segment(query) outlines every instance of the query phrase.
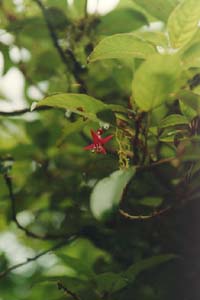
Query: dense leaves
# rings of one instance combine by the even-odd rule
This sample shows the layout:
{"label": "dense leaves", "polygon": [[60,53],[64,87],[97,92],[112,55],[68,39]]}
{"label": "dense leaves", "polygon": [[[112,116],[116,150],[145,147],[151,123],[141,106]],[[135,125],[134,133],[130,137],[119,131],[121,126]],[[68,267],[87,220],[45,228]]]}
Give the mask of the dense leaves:
{"label": "dense leaves", "polygon": [[2,82],[0,86],[0,288],[0,300],[22,299],[129,300],[135,299],[150,300],[186,299],[199,300],[199,225],[200,127],[200,68],[199,1],[191,0],[121,0],[115,9],[103,15],[97,11],[91,15],[88,10],[88,0],[65,1],[41,0],[28,0],[22,1],[2,0],[0,4],[1,29],[0,36],[0,62]]}

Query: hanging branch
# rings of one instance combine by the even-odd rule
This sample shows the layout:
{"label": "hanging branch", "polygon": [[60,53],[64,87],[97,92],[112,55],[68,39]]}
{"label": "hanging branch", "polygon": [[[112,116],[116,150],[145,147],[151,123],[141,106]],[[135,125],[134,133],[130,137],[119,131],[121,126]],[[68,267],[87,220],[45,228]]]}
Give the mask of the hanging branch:
{"label": "hanging branch", "polygon": [[63,285],[64,284],[60,281],[56,283],[58,284],[57,285],[58,289],[63,291],[65,295],[69,295],[75,300],[81,300],[81,298],[76,294]]}
{"label": "hanging branch", "polygon": [[50,248],[46,250],[41,252],[35,256],[31,258],[27,258],[26,261],[23,262],[12,266],[1,272],[0,273],[0,279],[1,279],[6,276],[11,272],[34,261],[35,261],[41,257],[47,254],[52,251],[54,251],[61,248],[62,247],[66,245],[70,242],[74,240],[76,237],[74,236],[72,236],[58,243]]}
{"label": "hanging branch", "polygon": [[12,178],[6,172],[3,176],[7,187],[9,192],[9,196],[11,205],[12,219],[20,230],[22,230],[28,236],[35,239],[46,240],[52,240],[63,239],[70,238],[65,235],[67,234],[56,234],[58,235],[51,234],[39,235],[29,230],[25,227],[21,225],[17,218],[16,203],[14,194],[13,189]]}
{"label": "hanging branch", "polygon": [[86,89],[85,84],[80,75],[84,70],[79,62],[77,61],[75,56],[71,49],[68,48],[66,51],[63,50],[58,41],[59,39],[56,32],[55,33],[54,27],[49,18],[45,7],[41,0],[32,0],[38,5],[41,10],[45,20],[48,30],[52,40],[53,44],[66,68],[67,74],[69,70],[73,73],[73,75],[77,82],[80,86],[80,92],[85,93],[86,93]]}

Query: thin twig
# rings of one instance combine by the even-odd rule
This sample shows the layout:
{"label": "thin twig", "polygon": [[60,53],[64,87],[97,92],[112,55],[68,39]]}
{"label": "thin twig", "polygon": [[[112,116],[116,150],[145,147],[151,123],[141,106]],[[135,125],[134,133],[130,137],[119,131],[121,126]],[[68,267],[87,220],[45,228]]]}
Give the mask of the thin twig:
{"label": "thin twig", "polygon": [[140,114],[136,119],[135,117],[135,134],[133,140],[133,151],[134,155],[133,158],[133,162],[134,164],[139,163],[140,157],[139,153],[140,151],[139,152],[140,147],[139,144],[140,142],[139,137],[141,128],[141,124],[144,116],[144,114]]}
{"label": "thin twig", "polygon": [[119,209],[119,213],[124,217],[131,220],[145,220],[160,216],[161,215],[165,214],[167,212],[173,208],[170,205],[169,207],[159,210],[160,211],[155,211],[148,215],[132,215],[126,212],[122,209]]}
{"label": "thin twig", "polygon": [[144,129],[144,145],[143,154],[142,163],[144,164],[148,157],[148,135],[149,131],[150,119],[150,113],[151,112],[147,113],[146,118],[146,122],[145,126],[146,125]]}
{"label": "thin twig", "polygon": [[59,282],[57,282],[58,289],[63,291],[66,295],[70,295],[74,300],[81,300],[81,298],[76,294],[70,290],[65,286],[63,284],[60,280]]}
{"label": "thin twig", "polygon": [[75,236],[71,236],[65,240],[62,241],[58,243],[50,248],[46,250],[41,252],[35,256],[31,258],[27,258],[26,261],[23,262],[12,266],[1,272],[0,273],[0,279],[4,277],[14,270],[15,270],[32,262],[37,260],[39,258],[47,254],[52,251],[54,251],[64,246],[75,239],[77,237]]}
{"label": "thin twig", "polygon": [[23,108],[25,109],[16,110],[8,112],[4,111],[0,111],[0,116],[9,116],[7,117],[12,116],[16,116],[24,114],[30,112],[30,108]]}
{"label": "thin twig", "polygon": [[28,236],[35,239],[46,240],[50,240],[65,239],[67,238],[66,234],[56,234],[58,235],[51,234],[39,235],[29,230],[25,227],[21,225],[17,218],[16,203],[14,194],[13,190],[13,186],[11,177],[7,174],[5,173],[3,176],[7,187],[9,192],[9,196],[11,205],[12,219],[20,230],[22,230]]}
{"label": "thin twig", "polygon": [[144,169],[148,168],[147,169],[152,167],[167,163],[177,160],[177,157],[171,157],[167,158],[164,158],[159,160],[155,162],[153,162],[148,165],[140,165],[136,166],[136,169]]}
{"label": "thin twig", "polygon": [[[29,113],[33,112],[29,109],[31,108],[25,108],[23,109],[15,110],[7,112],[5,111],[0,111],[0,116],[10,117],[14,117],[20,115],[28,113]],[[44,107],[37,107],[34,109],[34,113],[36,111],[43,111],[52,109],[53,108],[46,106],[42,106]]]}

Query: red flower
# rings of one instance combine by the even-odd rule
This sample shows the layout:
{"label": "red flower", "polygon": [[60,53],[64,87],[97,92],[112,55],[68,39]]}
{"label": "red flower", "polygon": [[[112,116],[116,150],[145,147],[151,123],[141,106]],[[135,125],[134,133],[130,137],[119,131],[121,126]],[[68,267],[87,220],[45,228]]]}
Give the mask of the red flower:
{"label": "red flower", "polygon": [[110,135],[104,138],[101,137],[101,135],[103,132],[103,130],[101,128],[96,131],[98,132],[96,132],[91,129],[91,133],[93,141],[93,143],[85,147],[84,146],[84,150],[91,150],[93,152],[106,154],[106,149],[102,146],[105,144],[111,139],[112,139],[113,135]]}

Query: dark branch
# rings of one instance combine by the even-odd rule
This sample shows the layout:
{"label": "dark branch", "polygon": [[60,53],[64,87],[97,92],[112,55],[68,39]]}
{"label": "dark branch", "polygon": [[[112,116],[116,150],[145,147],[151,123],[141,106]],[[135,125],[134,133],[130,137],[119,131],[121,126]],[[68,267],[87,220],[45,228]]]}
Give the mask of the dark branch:
{"label": "dark branch", "polygon": [[33,0],[40,8],[44,17],[50,35],[54,46],[58,53],[62,61],[66,67],[66,72],[71,71],[78,84],[80,84],[80,92],[85,93],[86,93],[86,90],[84,82],[81,77],[80,74],[86,69],[83,69],[81,65],[76,59],[74,54],[71,49],[67,48],[66,53],[65,52],[62,48],[59,43],[59,39],[56,32],[55,33],[54,27],[49,18],[46,9],[41,0]]}
{"label": "dark branch", "polygon": [[77,236],[72,236],[68,238],[67,239],[60,242],[48,249],[42,252],[41,252],[35,256],[31,258],[27,258],[26,261],[23,262],[12,266],[8,268],[0,273],[0,279],[4,277],[14,270],[15,270],[34,261],[35,261],[39,258],[47,254],[52,251],[54,251],[64,246],[75,239],[76,237]]}
{"label": "dark branch", "polygon": [[[30,113],[33,111],[29,108],[23,108],[25,109],[16,110],[7,112],[5,111],[0,111],[0,116],[5,116],[9,117],[21,115],[26,113]],[[34,108],[34,111],[32,112],[39,111],[43,111],[50,110],[53,108],[46,106],[41,106],[43,107],[38,107]]]}
{"label": "dark branch", "polygon": [[[30,113],[31,112],[30,108],[23,108],[25,109],[16,110],[7,112],[5,111],[0,111],[0,116],[14,117],[15,116],[21,115],[26,113]],[[43,107],[36,107],[34,110],[34,112],[37,111],[49,110],[53,108],[45,106]]]}
{"label": "dark branch", "polygon": [[9,112],[0,111],[0,116],[16,116],[24,114],[30,112],[30,109],[28,108],[26,108],[24,109],[11,111]]}
{"label": "dark branch", "polygon": [[13,190],[13,186],[11,177],[7,174],[4,174],[4,179],[9,192],[9,196],[11,204],[12,219],[20,230],[22,230],[28,236],[35,239],[46,240],[51,240],[64,239],[69,238],[65,235],[67,234],[56,234],[58,235],[51,234],[39,235],[29,230],[25,227],[20,224],[17,218],[16,203],[14,194]]}
{"label": "dark branch", "polygon": [[76,294],[63,285],[64,284],[60,281],[58,282],[57,283],[58,289],[63,291],[66,295],[70,295],[74,300],[81,300],[81,298]]}
{"label": "dark branch", "polygon": [[140,157],[139,153],[140,147],[139,143],[140,145],[139,135],[140,133],[142,120],[144,116],[144,114],[140,114],[136,119],[135,117],[135,134],[133,140],[133,154],[134,152],[133,160],[133,164],[135,164],[139,163]]}

